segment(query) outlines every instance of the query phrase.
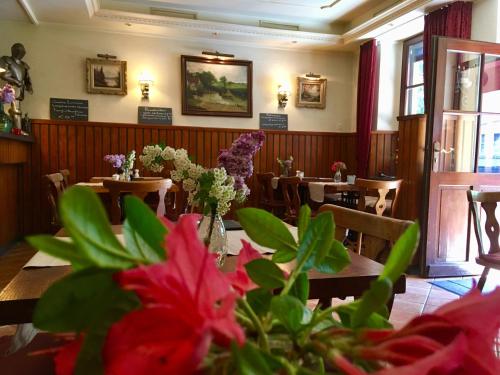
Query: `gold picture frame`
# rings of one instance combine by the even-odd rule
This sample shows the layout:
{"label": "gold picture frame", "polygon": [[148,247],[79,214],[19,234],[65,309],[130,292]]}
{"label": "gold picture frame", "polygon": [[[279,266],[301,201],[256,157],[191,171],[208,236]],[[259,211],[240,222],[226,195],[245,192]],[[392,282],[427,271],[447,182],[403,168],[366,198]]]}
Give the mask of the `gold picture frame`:
{"label": "gold picture frame", "polygon": [[312,108],[323,109],[326,107],[326,95],[327,79],[312,79],[304,77],[297,77],[297,84],[296,107]]}
{"label": "gold picture frame", "polygon": [[87,58],[86,62],[87,72],[87,92],[94,94],[123,95],[127,95],[127,62],[123,61],[102,59],[95,59]]}

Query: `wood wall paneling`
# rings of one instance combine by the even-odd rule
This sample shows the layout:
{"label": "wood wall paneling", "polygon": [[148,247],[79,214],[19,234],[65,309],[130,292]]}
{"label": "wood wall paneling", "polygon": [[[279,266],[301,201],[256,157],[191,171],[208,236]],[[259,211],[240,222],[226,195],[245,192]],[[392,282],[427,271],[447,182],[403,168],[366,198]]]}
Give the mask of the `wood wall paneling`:
{"label": "wood wall paneling", "polygon": [[[195,161],[207,167],[216,167],[218,153],[221,149],[228,148],[241,133],[251,131],[246,129],[207,128],[201,127],[165,126],[48,120],[33,120],[33,132],[36,142],[33,147],[30,172],[33,185],[33,207],[41,214],[25,219],[30,232],[48,231],[48,210],[40,183],[40,176],[66,168],[70,170],[70,183],[86,181],[95,176],[110,176],[113,172],[111,166],[103,161],[103,156],[112,153],[125,153],[134,148],[139,155],[144,145],[155,143],[163,143],[176,148],[183,147],[193,156]],[[331,176],[330,166],[333,161],[340,160],[344,161],[348,167],[347,174],[356,174],[356,133],[303,132],[293,131],[266,131],[266,142],[254,161],[254,172],[273,172],[279,175],[279,167],[275,159],[294,156],[293,172],[298,169],[304,171],[306,176]],[[397,132],[373,132],[369,176],[381,172],[391,175],[395,174],[394,156],[396,145]],[[252,177],[248,183],[254,192],[256,181]],[[136,166],[141,169],[140,161]],[[141,171],[145,176],[149,173]]]}

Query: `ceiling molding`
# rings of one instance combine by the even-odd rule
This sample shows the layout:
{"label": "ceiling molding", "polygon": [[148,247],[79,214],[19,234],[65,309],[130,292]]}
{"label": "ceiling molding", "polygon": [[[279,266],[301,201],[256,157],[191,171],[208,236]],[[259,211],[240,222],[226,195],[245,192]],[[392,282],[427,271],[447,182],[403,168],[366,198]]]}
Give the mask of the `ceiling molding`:
{"label": "ceiling molding", "polygon": [[23,10],[26,14],[32,24],[36,25],[40,25],[36,15],[28,1],[29,0],[17,0],[18,3]]}
{"label": "ceiling molding", "polygon": [[404,0],[379,14],[346,32],[342,36],[345,45],[360,39],[364,35],[387,23],[412,11],[419,9],[432,1],[433,0]]}
{"label": "ceiling molding", "polygon": [[298,31],[291,31],[275,29],[270,29],[253,26],[242,25],[200,20],[194,20],[134,13],[104,9],[101,9],[93,15],[95,17],[104,20],[117,22],[157,26],[175,28],[182,28],[205,32],[240,35],[255,37],[289,39],[306,42],[328,43],[332,45],[341,44],[341,39],[340,35]]}
{"label": "ceiling molding", "polygon": [[85,2],[89,16],[89,18],[92,18],[100,9],[100,0],[85,0]]}

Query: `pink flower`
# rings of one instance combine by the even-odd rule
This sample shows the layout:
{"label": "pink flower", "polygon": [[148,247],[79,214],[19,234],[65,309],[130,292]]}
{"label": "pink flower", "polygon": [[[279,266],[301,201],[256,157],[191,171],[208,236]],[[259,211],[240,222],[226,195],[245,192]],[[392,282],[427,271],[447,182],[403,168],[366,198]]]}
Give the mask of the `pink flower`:
{"label": "pink flower", "polygon": [[58,349],[58,351],[54,358],[55,367],[55,371],[57,375],[73,375],[77,358],[83,341],[83,337],[81,336]]}
{"label": "pink flower", "polygon": [[[378,371],[378,375],[415,375],[438,374],[442,375],[451,374],[455,375],[464,374],[483,375],[500,373],[500,361],[493,352],[494,341],[500,327],[500,315],[497,310],[500,305],[500,287],[488,295],[482,295],[476,288],[462,298],[445,305],[429,315],[423,315],[412,320],[400,330],[366,330],[361,334],[360,341],[359,356],[365,360],[376,361],[394,366]],[[348,374],[355,374],[355,371],[344,371]],[[347,368],[341,361],[343,370]],[[365,347],[367,341],[370,345]]]}
{"label": "pink flower", "polygon": [[251,280],[246,271],[245,266],[248,262],[262,257],[260,253],[251,246],[251,244],[244,240],[241,240],[243,247],[238,258],[236,270],[232,272],[225,275],[235,290],[242,296],[249,290],[257,288],[257,285]]}
{"label": "pink flower", "polygon": [[212,340],[219,346],[228,347],[232,340],[241,345],[245,340],[243,331],[236,321],[234,311],[237,295],[231,288],[225,276],[216,266],[214,257],[198,239],[196,228],[196,218],[192,214],[181,217],[178,225],[172,228],[166,239],[166,244],[168,251],[168,260],[164,263],[134,269],[119,273],[117,279],[125,289],[134,290],[142,301],[142,308],[127,315],[119,322],[113,325],[109,331],[104,350],[105,372],[112,375],[145,374],[189,374],[196,371],[207,353]]}
{"label": "pink flower", "polygon": [[330,167],[332,172],[335,172],[340,169],[347,169],[346,164],[344,162],[340,161],[336,161],[330,165],[332,166]]}

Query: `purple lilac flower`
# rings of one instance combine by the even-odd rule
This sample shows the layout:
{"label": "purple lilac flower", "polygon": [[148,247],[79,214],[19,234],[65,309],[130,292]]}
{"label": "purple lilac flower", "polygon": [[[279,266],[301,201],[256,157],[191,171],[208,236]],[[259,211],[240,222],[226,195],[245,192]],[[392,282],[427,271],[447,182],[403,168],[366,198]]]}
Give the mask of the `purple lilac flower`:
{"label": "purple lilac flower", "polygon": [[218,166],[226,169],[227,173],[235,179],[235,189],[243,191],[248,194],[249,190],[245,183],[244,179],[253,175],[253,164],[252,160],[257,151],[262,147],[265,139],[265,135],[263,131],[258,131],[258,132],[242,134],[239,138],[235,140],[230,148],[226,150],[221,150],[218,159]]}
{"label": "purple lilac flower", "polygon": [[15,91],[11,85],[7,84],[0,90],[0,102],[2,103],[9,104],[15,101]]}
{"label": "purple lilac flower", "polygon": [[125,160],[125,155],[121,154],[112,154],[104,156],[104,161],[109,162],[115,168],[121,168]]}

